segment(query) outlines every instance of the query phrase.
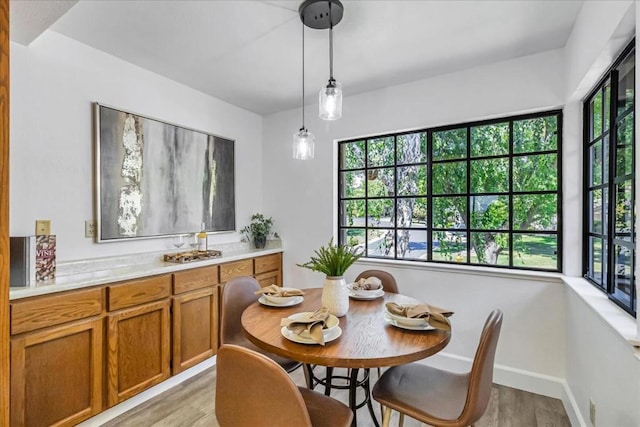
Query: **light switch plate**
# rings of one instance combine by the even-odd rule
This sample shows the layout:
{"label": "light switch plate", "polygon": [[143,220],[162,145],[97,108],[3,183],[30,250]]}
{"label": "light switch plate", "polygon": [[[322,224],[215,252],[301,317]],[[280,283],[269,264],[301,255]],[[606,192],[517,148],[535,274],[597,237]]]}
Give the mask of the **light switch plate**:
{"label": "light switch plate", "polygon": [[36,225],[35,234],[38,235],[50,235],[51,233],[51,221],[49,220],[36,220]]}

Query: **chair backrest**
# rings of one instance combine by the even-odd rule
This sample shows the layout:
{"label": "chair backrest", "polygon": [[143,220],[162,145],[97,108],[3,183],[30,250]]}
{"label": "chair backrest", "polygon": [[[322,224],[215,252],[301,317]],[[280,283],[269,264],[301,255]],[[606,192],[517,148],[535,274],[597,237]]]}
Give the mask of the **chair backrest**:
{"label": "chair backrest", "polygon": [[493,373],[495,356],[497,345],[502,323],[503,314],[501,310],[495,309],[489,315],[485,323],[474,359],[469,379],[469,387],[465,406],[460,417],[460,425],[471,425],[477,421],[485,412],[490,398],[493,381]]}
{"label": "chair backrest", "polygon": [[383,287],[384,291],[391,293],[398,293],[398,287],[395,279],[393,275],[385,271],[381,270],[365,270],[359,274],[355,280],[356,282],[362,278],[366,279],[370,277],[375,277],[379,278],[382,282]]}
{"label": "chair backrest", "polygon": [[223,345],[217,353],[216,370],[216,388],[215,407],[216,417],[221,427],[300,426],[311,426],[311,421],[304,401],[295,383],[277,363],[264,355],[236,345]]}
{"label": "chair backrest", "polygon": [[240,344],[246,341],[246,339],[241,324],[241,317],[244,310],[260,297],[254,293],[261,288],[259,284],[254,278],[247,276],[242,276],[231,279],[222,287],[221,303],[220,334],[220,340],[221,344]]}

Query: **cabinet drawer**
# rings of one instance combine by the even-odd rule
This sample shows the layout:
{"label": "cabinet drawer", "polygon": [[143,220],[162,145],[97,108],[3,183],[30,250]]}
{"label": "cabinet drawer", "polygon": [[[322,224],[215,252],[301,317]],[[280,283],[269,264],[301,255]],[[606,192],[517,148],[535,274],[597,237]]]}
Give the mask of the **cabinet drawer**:
{"label": "cabinet drawer", "polygon": [[18,301],[11,304],[11,333],[16,334],[60,324],[101,314],[103,307],[102,289],[91,289],[82,291],[76,291],[60,295],[42,297],[32,300]]}
{"label": "cabinet drawer", "polygon": [[255,258],[255,274],[259,274],[267,272],[281,269],[281,254],[272,254],[274,255],[269,255]]}
{"label": "cabinet drawer", "polygon": [[112,311],[170,297],[171,293],[171,275],[167,275],[151,277],[108,286],[108,310]]}
{"label": "cabinet drawer", "polygon": [[220,265],[220,282],[224,283],[232,278],[240,276],[249,276],[253,275],[253,259],[246,259],[248,260],[243,260],[224,264]]}
{"label": "cabinet drawer", "polygon": [[218,282],[218,266],[212,266],[179,272],[173,274],[173,290],[174,294],[178,294],[193,290],[216,285]]}
{"label": "cabinet drawer", "polygon": [[280,271],[272,271],[274,272],[269,272],[254,276],[256,280],[257,280],[261,287],[266,287],[274,284],[282,287],[282,279],[281,281]]}

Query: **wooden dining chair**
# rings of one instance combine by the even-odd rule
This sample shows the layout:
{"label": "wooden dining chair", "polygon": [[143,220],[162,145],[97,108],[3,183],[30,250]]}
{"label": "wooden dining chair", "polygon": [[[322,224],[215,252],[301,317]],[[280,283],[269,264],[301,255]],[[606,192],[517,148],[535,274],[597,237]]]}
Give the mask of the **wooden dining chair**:
{"label": "wooden dining chair", "polygon": [[383,419],[383,427],[388,427],[392,409],[400,412],[400,426],[405,414],[424,423],[441,427],[460,427],[472,425],[481,418],[486,410],[491,392],[495,354],[503,316],[501,311],[497,309],[490,313],[485,323],[470,372],[462,374],[446,371],[416,363],[389,368],[376,383],[372,392],[373,398],[385,407]]}
{"label": "wooden dining chair", "polygon": [[249,341],[244,332],[241,323],[241,317],[244,310],[251,304],[258,300],[259,296],[254,293],[260,289],[260,285],[253,277],[245,276],[241,276],[232,279],[227,282],[222,289],[221,304],[220,335],[220,340],[221,344],[233,344],[241,346],[266,355],[278,363],[286,372],[291,372],[302,365],[298,362],[284,358],[264,351],[259,348]]}
{"label": "wooden dining chair", "polygon": [[351,425],[353,414],[347,406],[332,398],[302,387],[298,387],[281,366],[265,355],[237,345],[224,345],[218,350],[216,366],[216,384],[215,413],[220,427],[287,427],[291,426],[310,427],[346,427]]}
{"label": "wooden dining chair", "polygon": [[394,293],[398,294],[398,287],[395,279],[393,275],[385,271],[372,269],[373,270],[366,270],[362,272],[357,276],[355,280],[356,282],[362,278],[366,279],[370,277],[376,277],[380,279],[382,283],[385,292]]}

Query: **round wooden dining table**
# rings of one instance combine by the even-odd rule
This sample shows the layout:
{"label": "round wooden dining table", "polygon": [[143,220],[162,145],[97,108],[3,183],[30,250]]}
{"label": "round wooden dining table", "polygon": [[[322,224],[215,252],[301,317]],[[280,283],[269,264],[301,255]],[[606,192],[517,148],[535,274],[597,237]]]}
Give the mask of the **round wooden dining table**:
{"label": "round wooden dining table", "polygon": [[[403,329],[391,325],[384,317],[386,302],[394,302],[401,304],[418,304],[418,300],[399,294],[385,293],[383,297],[371,300],[362,300],[350,299],[348,314],[338,319],[342,333],[338,338],[323,345],[296,343],[282,336],[280,323],[282,319],[296,313],[314,311],[322,307],[322,288],[304,289],[305,295],[302,303],[291,307],[275,307],[263,305],[256,301],[246,308],[242,315],[241,322],[248,339],[262,349],[280,356],[310,365],[320,365],[328,367],[350,368],[354,385],[359,368],[371,368],[396,366],[423,359],[436,353],[444,348],[450,342],[451,332],[439,330],[420,331]],[[352,386],[350,390],[350,406],[354,412],[355,423],[355,409],[363,405],[355,405],[355,390]],[[368,405],[377,426],[369,400]],[[368,380],[364,391],[369,392]]]}

